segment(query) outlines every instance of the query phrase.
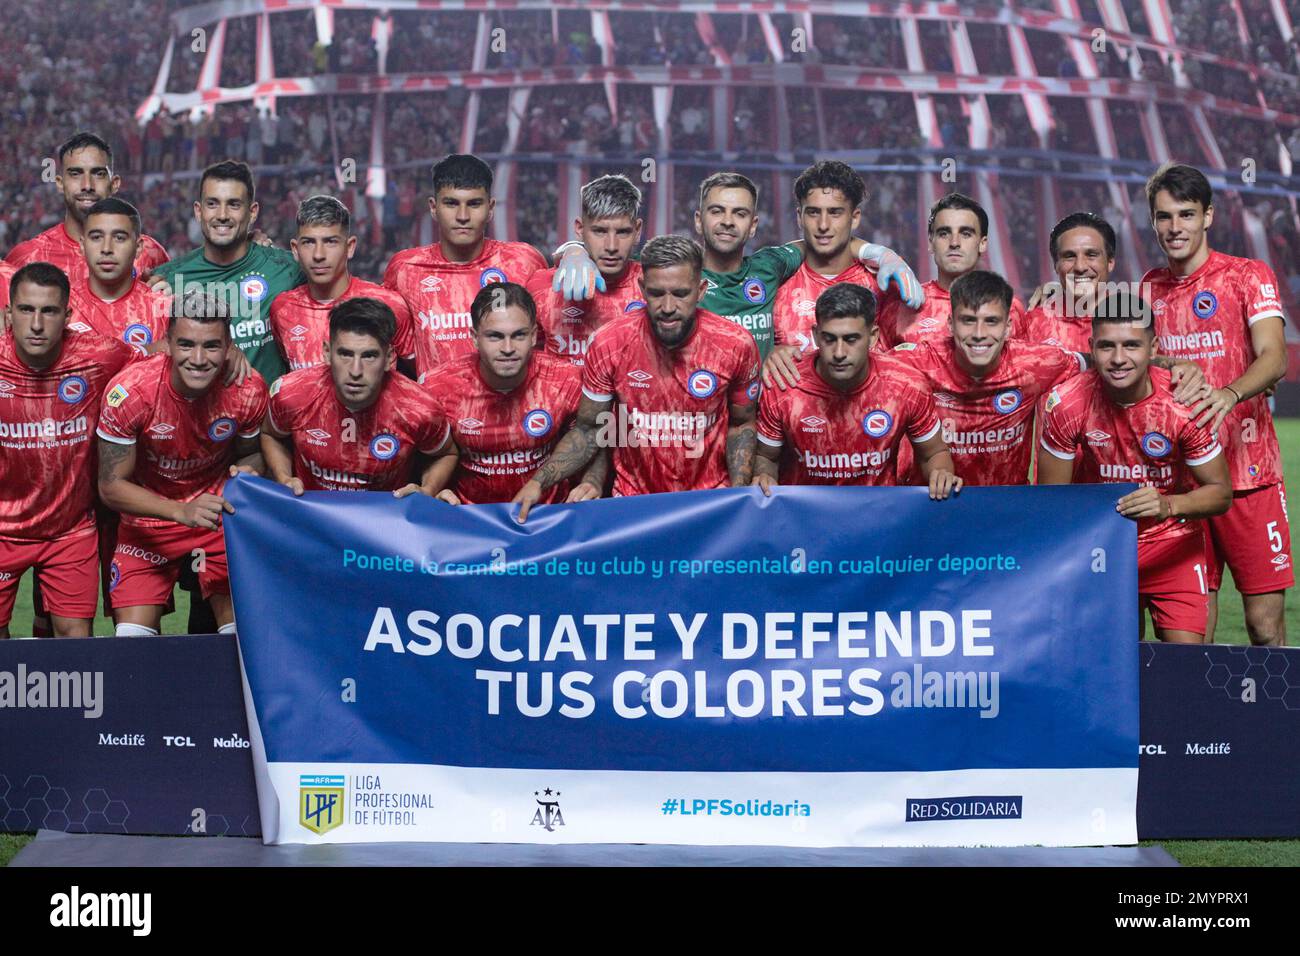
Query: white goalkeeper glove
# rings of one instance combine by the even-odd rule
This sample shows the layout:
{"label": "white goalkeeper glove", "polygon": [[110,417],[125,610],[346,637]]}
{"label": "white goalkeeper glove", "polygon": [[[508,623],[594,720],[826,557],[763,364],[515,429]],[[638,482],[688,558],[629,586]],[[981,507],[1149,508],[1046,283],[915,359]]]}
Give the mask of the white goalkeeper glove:
{"label": "white goalkeeper glove", "polygon": [[859,259],[874,266],[882,293],[892,280],[897,284],[902,300],[911,308],[918,309],[924,304],[925,298],[922,286],[913,272],[901,256],[888,247],[867,242],[858,253]]}
{"label": "white goalkeeper glove", "polygon": [[597,291],[604,292],[606,287],[604,278],[580,241],[572,240],[559,247],[556,251],[557,261],[552,288],[556,292],[561,292],[566,301],[576,301],[594,298]]}

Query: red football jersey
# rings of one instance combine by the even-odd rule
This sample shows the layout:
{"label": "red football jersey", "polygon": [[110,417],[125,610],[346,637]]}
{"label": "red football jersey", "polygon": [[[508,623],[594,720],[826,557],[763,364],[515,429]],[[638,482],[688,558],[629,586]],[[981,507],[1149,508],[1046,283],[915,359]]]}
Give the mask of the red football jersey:
{"label": "red football jersey", "polygon": [[[943,436],[953,456],[956,473],[971,485],[1026,485],[1033,446],[1033,418],[1040,397],[1061,381],[1084,370],[1081,355],[1052,346],[1009,340],[1004,344],[997,367],[981,380],[970,377],[957,363],[955,341],[950,337],[914,345],[907,344],[896,354],[907,359],[925,377],[942,425]],[[905,483],[919,483],[920,471],[914,468]]]}
{"label": "red football jersey", "polygon": [[1026,312],[1020,325],[1012,329],[1016,338],[1022,341],[1052,345],[1075,352],[1086,353],[1090,352],[1091,316],[1066,317],[1041,305]]}
{"label": "red football jersey", "polygon": [[537,307],[537,318],[545,339],[545,350],[549,353],[564,357],[575,366],[582,367],[591,337],[598,328],[610,321],[645,305],[640,284],[642,269],[638,262],[630,262],[618,282],[608,287],[605,292],[597,292],[594,298],[576,302],[567,302],[561,293],[554,292],[551,287],[555,270],[549,269],[535,273],[526,285]]}
{"label": "red football jersey", "polygon": [[0,309],[7,307],[10,297],[10,284],[13,276],[18,269],[6,262],[0,261]]}
{"label": "red football jersey", "polygon": [[410,476],[413,452],[432,455],[446,444],[449,432],[445,418],[420,386],[398,373],[389,373],[375,403],[361,412],[351,412],[338,399],[329,367],[322,365],[293,371],[275,382],[270,391],[269,417],[276,430],[292,437],[295,452],[294,471],[306,490],[390,491],[418,478]]}
{"label": "red football jersey", "polygon": [[143,352],[147,346],[166,337],[172,301],[170,297],[155,292],[143,282],[134,281],[126,294],[111,302],[103,300],[91,290],[88,277],[72,284],[70,300],[73,320],[87,323],[98,333],[107,337],[119,339]]}
{"label": "red football jersey", "polygon": [[778,480],[784,485],[860,485],[881,486],[897,484],[896,465],[899,447],[905,435],[913,442],[924,442],[939,432],[940,424],[925,378],[904,360],[891,355],[871,356],[868,377],[848,394],[823,380],[815,360],[792,389],[765,389],[759,404],[758,440],[769,446],[783,448]]}
{"label": "red football jersey", "polygon": [[479,257],[465,264],[446,260],[439,243],[402,251],[392,256],[385,273],[383,284],[403,297],[416,321],[414,331],[417,369],[422,376],[444,362],[474,351],[471,336],[470,305],[480,289],[491,282],[508,281],[525,284],[534,273],[548,266],[540,252],[527,244],[486,238]]}
{"label": "red football jersey", "polygon": [[280,294],[272,301],[269,314],[273,335],[290,368],[294,370],[324,364],[323,345],[329,338],[329,314],[333,307],[348,299],[362,297],[378,299],[388,305],[397,317],[396,332],[392,345],[394,353],[403,358],[415,358],[413,326],[410,310],[402,296],[392,290],[353,275],[344,293],[331,301],[319,301],[312,297],[306,283]]}
{"label": "red football jersey", "polygon": [[862,262],[856,261],[840,274],[829,278],[813,270],[806,259],[796,273],[779,287],[774,303],[774,344],[798,345],[804,353],[816,348],[812,332],[815,325],[815,308],[817,296],[836,283],[847,282],[865,286],[875,295],[878,315],[884,306],[898,299],[897,287],[891,285],[889,291],[882,294],[875,274],[866,268]]}
{"label": "red football jersey", "polygon": [[[1284,317],[1277,278],[1264,262],[1211,252],[1206,262],[1195,273],[1179,279],[1166,268],[1151,270],[1143,277],[1144,292],[1150,302],[1161,352],[1198,362],[1212,386],[1224,387],[1243,374],[1256,357],[1250,335],[1251,325],[1271,316]],[[1282,481],[1281,456],[1267,398],[1262,393],[1237,405],[1222,424],[1219,436],[1226,450],[1234,490],[1243,490],[1271,485]]]}
{"label": "red football jersey", "polygon": [[[4,260],[17,268],[36,261],[49,262],[63,270],[72,283],[76,284],[88,276],[89,271],[81,244],[68,233],[64,223],[60,222],[34,237],[15,245]],[[168,261],[169,257],[163,246],[150,236],[141,234],[134,263],[134,274],[139,275]]]}
{"label": "red football jersey", "polygon": [[[458,467],[450,487],[466,504],[509,502],[554,450],[555,444],[573,422],[581,396],[581,371],[566,360],[537,351],[531,355],[526,379],[508,393],[497,392],[482,377],[477,353],[443,365],[422,382],[449,423],[460,454]],[[573,483],[567,481],[548,489],[541,502],[563,501]]]}
{"label": "red football jersey", "polygon": [[123,343],[97,334],[81,323],[68,323],[59,359],[49,368],[36,372],[19,359],[11,330],[0,336],[0,509],[0,539],[46,540],[92,522],[91,512],[96,486],[96,461],[93,435],[99,419],[100,400],[111,379],[139,354]]}
{"label": "red football jersey", "polygon": [[730,478],[725,459],[726,436],[730,419],[729,405],[749,405],[759,397],[759,354],[753,335],[742,327],[705,310],[697,309],[695,327],[682,345],[669,350],[656,339],[647,312],[639,309],[604,326],[591,342],[582,379],[583,392],[594,401],[614,401],[610,425],[615,496],[729,487]]}
{"label": "red football jersey", "polygon": [[[104,394],[97,434],[107,441],[138,446],[133,481],[164,498],[187,503],[203,493],[220,494],[232,462],[236,436],[254,439],[259,433],[268,402],[266,382],[253,371],[240,386],[226,386],[220,374],[208,393],[192,401],[182,396],[171,386],[171,356],[159,353],[129,367],[115,377]],[[122,514],[122,523],[168,527],[170,521]]]}
{"label": "red football jersey", "polygon": [[[951,294],[934,279],[922,284],[926,300],[920,310],[910,308],[898,296],[893,296],[878,304],[876,323],[878,327],[877,351],[886,351],[906,342],[918,343],[923,341],[950,338],[949,318],[951,313]],[[1022,318],[1025,309],[1019,298],[1013,296],[1009,317],[1014,334]]]}
{"label": "red football jersey", "polygon": [[[1124,407],[1110,400],[1096,371],[1087,372],[1055,388],[1045,399],[1042,449],[1059,458],[1076,462],[1074,480],[1081,483],[1134,482],[1159,489],[1163,494],[1179,494],[1197,487],[1187,467],[1204,464],[1221,453],[1221,447],[1213,432],[1196,426],[1183,407],[1174,402],[1168,370],[1150,367],[1153,394],[1131,406]],[[1138,522],[1139,541],[1162,539],[1195,532],[1195,525],[1171,517],[1162,521],[1143,519]]]}

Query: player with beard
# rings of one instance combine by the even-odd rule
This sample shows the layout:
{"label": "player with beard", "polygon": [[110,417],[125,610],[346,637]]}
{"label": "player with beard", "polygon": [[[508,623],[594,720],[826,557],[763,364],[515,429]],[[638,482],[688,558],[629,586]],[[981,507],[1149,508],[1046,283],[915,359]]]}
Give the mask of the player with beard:
{"label": "player with beard", "polygon": [[659,236],[642,249],[642,289],[647,308],[622,316],[602,328],[591,344],[583,370],[583,395],[573,427],[563,436],[550,457],[513,499],[520,504],[520,522],[549,489],[586,468],[602,447],[611,446],[615,496],[745,486],[752,476],[759,366],[758,350],[751,335],[738,326],[697,307],[705,291],[702,250],[695,242],[680,236]]}
{"label": "player with beard", "polygon": [[246,163],[228,160],[206,167],[201,177],[193,212],[205,238],[203,245],[155,270],[155,279],[167,282],[178,301],[193,287],[221,298],[230,318],[231,338],[266,382],[272,382],[288,370],[272,335],[269,311],[275,297],[307,280],[290,251],[253,242],[250,232],[259,214],[252,171]]}
{"label": "player with beard", "polygon": [[256,373],[237,386],[226,386],[220,376],[230,344],[229,316],[221,299],[193,291],[181,299],[170,320],[167,351],[133,364],[110,383],[102,402],[98,429],[99,493],[104,503],[122,515],[110,576],[114,620],[118,636],[156,635],[182,566],[193,566],[195,553],[203,558],[196,571],[203,598],[211,604],[218,631],[234,632],[221,516],[234,510],[220,495],[227,477],[241,470],[259,473],[263,465],[257,441],[268,400],[266,384]]}
{"label": "player with beard", "polygon": [[942,500],[961,490],[963,480],[954,474],[953,461],[943,438],[925,378],[893,354],[871,354],[876,336],[875,299],[870,291],[853,283],[836,283],[818,297],[815,316],[816,350],[807,373],[790,390],[766,390],[761,397],[758,421],[758,450],[752,482],[768,496],[775,484],[888,486],[897,484],[895,465],[904,436],[913,447],[933,499]]}
{"label": "player with beard", "polygon": [[314,490],[359,491],[391,491],[398,498],[420,491],[431,495],[440,490],[455,467],[456,451],[445,417],[421,386],[392,370],[396,317],[384,300],[359,296],[336,304],[328,313],[326,363],[292,371],[272,385],[268,410],[261,432],[261,447],[270,475],[297,495]]}
{"label": "player with beard", "polygon": [[275,341],[290,368],[297,369],[323,364],[330,337],[330,316],[333,308],[341,302],[358,297],[375,299],[386,304],[394,314],[397,329],[389,344],[397,357],[409,363],[410,372],[414,369],[414,346],[411,314],[404,300],[396,292],[350,274],[349,264],[355,252],[357,239],[350,231],[350,213],[344,204],[333,196],[317,195],[302,201],[297,210],[297,234],[289,246],[308,279],[305,283],[276,297],[270,307],[270,320]]}
{"label": "player with beard", "polygon": [[1233,492],[1232,509],[1210,519],[1206,557],[1210,595],[1207,639],[1212,641],[1218,612],[1217,597],[1225,561],[1242,596],[1247,632],[1254,645],[1285,645],[1285,592],[1295,584],[1280,451],[1266,394],[1286,373],[1287,355],[1279,281],[1263,261],[1229,256],[1211,249],[1207,236],[1214,220],[1212,188],[1204,175],[1192,166],[1165,164],[1148,181],[1147,194],[1153,227],[1168,264],[1147,273],[1142,280],[1150,299],[1161,350],[1202,364],[1214,389],[1193,411],[1197,423],[1215,430],[1226,451]]}
{"label": "player with beard", "polygon": [[602,279],[602,289],[589,299],[567,302],[563,293],[554,289],[556,269],[538,270],[525,285],[536,306],[536,319],[547,352],[564,358],[576,367],[581,367],[592,335],[599,327],[633,309],[643,307],[640,288],[641,264],[630,259],[633,248],[640,240],[643,220],[637,216],[641,201],[641,191],[623,175],[605,175],[587,184],[581,189],[581,215],[574,223],[575,232],[585,252],[595,263]]}
{"label": "player with beard", "polygon": [[[452,504],[510,502],[572,424],[581,398],[582,370],[563,357],[543,353],[537,342],[539,332],[532,297],[517,283],[497,283],[481,289],[471,306],[476,353],[447,363],[422,381],[452,428],[460,456],[454,477],[438,498]],[[571,489],[567,480],[553,485],[538,500],[543,503],[599,498],[605,485],[608,455],[603,448],[587,467],[580,482]]]}
{"label": "player with beard", "polygon": [[1049,250],[1058,280],[1041,289],[1042,301],[1025,314],[1023,324],[1016,327],[1016,337],[1026,341],[1041,342],[1080,352],[1088,352],[1091,335],[1091,318],[1095,302],[1104,296],[1105,288],[1114,269],[1117,241],[1114,229],[1105,219],[1090,212],[1074,212],[1057,222],[1050,233]]}
{"label": "player with beard", "polygon": [[4,384],[4,418],[0,429],[0,583],[0,637],[6,637],[20,579],[29,568],[35,568],[55,636],[89,636],[97,602],[97,535],[93,513],[94,430],[98,421],[99,403],[111,379],[139,354],[120,341],[100,336],[83,324],[68,322],[69,281],[60,269],[47,263],[28,263],[13,276],[10,329],[0,336],[0,377]]}
{"label": "player with beard", "polygon": [[[61,268],[74,286],[85,277],[87,268],[81,243],[87,214],[94,204],[115,194],[121,186],[121,178],[112,172],[112,150],[105,141],[92,133],[79,132],[58,148],[58,171],[55,182],[63,196],[65,211],[64,221],[14,247],[5,259],[14,268],[36,261],[48,262]],[[169,260],[166,250],[152,237],[140,235],[132,268],[137,274],[143,275]]]}
{"label": "player with beard", "polygon": [[[942,340],[948,338],[951,307],[949,291],[955,280],[976,269],[987,248],[989,224],[988,214],[977,202],[959,193],[950,193],[931,206],[927,228],[930,249],[937,271],[937,278],[924,283],[925,304],[918,310],[897,299],[890,299],[882,304],[877,319],[877,350],[887,350],[905,342],[918,342],[930,339]],[[1024,305],[1013,295],[1009,315],[1012,334],[1018,336]]]}
{"label": "player with beard", "polygon": [[1092,355],[1096,368],[1054,389],[1046,399],[1038,474],[1039,484],[1138,482],[1142,487],[1119,498],[1115,510],[1138,523],[1138,589],[1141,608],[1149,610],[1159,640],[1200,644],[1206,631],[1207,606],[1202,521],[1227,512],[1232,504],[1229,468],[1213,430],[1198,426],[1173,399],[1169,373],[1150,364],[1157,347],[1147,304],[1132,296],[1111,296],[1097,304],[1092,322]]}

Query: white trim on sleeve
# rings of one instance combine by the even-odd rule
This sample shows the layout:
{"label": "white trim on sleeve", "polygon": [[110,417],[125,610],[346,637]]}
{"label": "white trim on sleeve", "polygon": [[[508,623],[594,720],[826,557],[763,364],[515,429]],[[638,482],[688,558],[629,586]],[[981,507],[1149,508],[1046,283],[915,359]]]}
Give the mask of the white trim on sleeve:
{"label": "white trim on sleeve", "polygon": [[760,430],[756,432],[758,440],[767,446],[777,448],[783,447],[784,443],[783,439],[776,439],[776,440],[769,438]]}
{"label": "white trim on sleeve", "polygon": [[1283,312],[1277,308],[1270,308],[1261,311],[1250,316],[1247,321],[1248,327],[1253,325],[1257,322],[1270,317],[1277,317],[1283,320],[1285,326],[1285,317]]}
{"label": "white trim on sleeve", "polygon": [[1055,457],[1062,460],[1073,461],[1077,456],[1073,453],[1065,453],[1057,449],[1048,443],[1045,436],[1040,442],[1042,448]]}
{"label": "white trim on sleeve", "polygon": [[935,426],[926,434],[917,438],[911,438],[912,443],[918,443],[928,441],[941,431],[941,423],[936,422]]}
{"label": "white trim on sleeve", "polygon": [[584,386],[582,389],[583,395],[593,401],[600,402],[612,401],[614,397],[613,394],[608,394],[594,393]]}
{"label": "white trim on sleeve", "polygon": [[125,438],[107,434],[102,429],[96,428],[96,434],[99,438],[112,443],[122,445],[132,445],[136,444],[136,438]]}
{"label": "white trim on sleeve", "polygon": [[1203,455],[1196,458],[1187,458],[1184,460],[1187,465],[1194,467],[1205,464],[1217,457],[1222,453],[1222,446],[1216,441],[1212,448]]}

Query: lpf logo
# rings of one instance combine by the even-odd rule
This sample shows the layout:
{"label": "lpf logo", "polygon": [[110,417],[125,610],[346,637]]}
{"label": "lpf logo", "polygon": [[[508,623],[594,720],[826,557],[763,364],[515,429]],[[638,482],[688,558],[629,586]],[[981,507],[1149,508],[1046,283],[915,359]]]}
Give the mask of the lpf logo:
{"label": "lpf logo", "polygon": [[299,824],[317,834],[322,834],[341,825],[345,818],[346,777],[342,775],[300,775]]}
{"label": "lpf logo", "polygon": [[393,435],[385,433],[377,436],[370,443],[370,453],[378,460],[385,461],[394,457],[400,449],[400,441]]}
{"label": "lpf logo", "polygon": [[58,396],[64,403],[75,404],[84,399],[88,390],[88,382],[80,376],[69,376],[61,381],[58,387]]}
{"label": "lpf logo", "polygon": [[866,414],[863,419],[863,429],[866,434],[874,438],[881,438],[888,434],[892,427],[892,416],[884,410],[877,409]]}
{"label": "lpf logo", "polygon": [[1021,391],[1017,389],[1008,389],[996,394],[993,399],[993,408],[1001,414],[1009,414],[1021,406],[1023,399]]}
{"label": "lpf logo", "polygon": [[1172,446],[1170,440],[1161,433],[1153,431],[1148,433],[1143,436],[1140,443],[1144,453],[1153,458],[1160,458],[1169,454]]}
{"label": "lpf logo", "polygon": [[558,790],[554,791],[549,787],[541,791],[534,791],[537,807],[530,826],[541,826],[549,832],[554,832],[556,827],[566,825],[562,815],[558,800],[561,794]]}
{"label": "lpf logo", "polygon": [[691,395],[699,399],[707,398],[714,394],[718,386],[718,378],[709,370],[697,370],[689,376],[687,384],[688,390]]}
{"label": "lpf logo", "polygon": [[234,419],[227,417],[223,417],[217,419],[210,424],[208,431],[209,438],[214,441],[219,442],[223,442],[231,438],[235,431],[236,427],[236,423]]}
{"label": "lpf logo", "polygon": [[530,436],[536,438],[543,437],[551,431],[553,424],[553,420],[550,414],[544,409],[535,409],[528,412],[524,417],[522,426],[524,431]]}

